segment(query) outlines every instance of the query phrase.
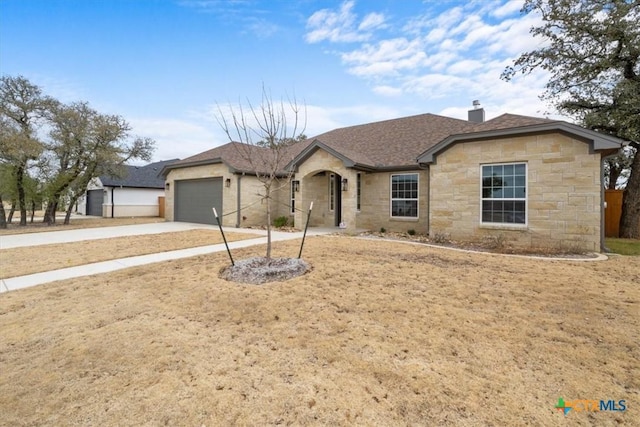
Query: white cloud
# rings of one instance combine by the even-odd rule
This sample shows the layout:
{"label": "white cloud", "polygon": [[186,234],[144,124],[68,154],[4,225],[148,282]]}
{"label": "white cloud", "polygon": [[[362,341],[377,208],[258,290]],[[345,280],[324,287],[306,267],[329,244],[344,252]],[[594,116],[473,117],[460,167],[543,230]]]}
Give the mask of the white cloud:
{"label": "white cloud", "polygon": [[329,9],[322,9],[312,14],[307,21],[307,28],[309,31],[305,37],[307,42],[312,43],[317,43],[325,40],[336,43],[339,42],[360,42],[369,40],[372,35],[371,31],[384,26],[385,19],[383,14],[379,13],[370,13],[356,26],[357,16],[352,10],[356,2],[352,0],[343,2],[340,8],[337,12]]}
{"label": "white cloud", "polygon": [[523,5],[523,0],[512,0],[497,8],[491,12],[491,15],[497,18],[503,18],[507,16],[511,15],[520,11]]}
{"label": "white cloud", "polygon": [[[374,94],[386,97],[409,97],[428,101],[432,105],[440,102],[449,102],[453,105],[442,110],[465,118],[472,99],[481,99],[488,109],[540,116],[548,110],[538,97],[543,91],[548,76],[541,72],[523,79],[515,79],[508,83],[500,80],[501,73],[519,54],[538,48],[541,42],[530,35],[529,28],[540,24],[540,17],[535,14],[519,15],[523,0],[472,0],[462,5],[457,5],[446,10],[425,4],[423,13],[393,27],[388,21],[384,24],[394,37],[363,40],[355,48],[338,53],[348,73],[367,80]],[[356,18],[351,12],[354,2],[345,2],[341,10],[343,14],[342,22],[352,22]],[[318,12],[324,23],[328,21],[328,10]],[[350,21],[343,15],[350,15]]]}
{"label": "white cloud", "polygon": [[133,134],[153,138],[156,142],[156,150],[153,156],[154,161],[165,160],[176,158],[186,158],[228,142],[222,133],[213,127],[204,127],[199,120],[198,124],[189,120],[143,117],[129,119]]}

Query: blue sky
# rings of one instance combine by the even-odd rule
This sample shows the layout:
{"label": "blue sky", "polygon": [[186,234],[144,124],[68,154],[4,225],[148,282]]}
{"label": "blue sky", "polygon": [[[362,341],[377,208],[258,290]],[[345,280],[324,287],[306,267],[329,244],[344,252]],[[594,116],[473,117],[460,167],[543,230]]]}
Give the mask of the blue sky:
{"label": "blue sky", "polygon": [[216,119],[217,107],[249,100],[258,105],[263,83],[275,100],[293,96],[307,108],[307,136],[345,126],[429,112],[465,119],[473,99],[479,99],[489,119],[506,112],[542,116],[550,109],[538,99],[547,77],[543,71],[508,83],[499,80],[500,72],[522,52],[541,45],[528,33],[531,26],[540,23],[538,15],[520,15],[522,0],[402,0],[291,0],[0,0],[0,74],[23,75],[63,102],[85,100],[101,112],[122,115],[131,123],[134,134],[153,138],[158,142],[154,160],[187,157],[228,142]]}

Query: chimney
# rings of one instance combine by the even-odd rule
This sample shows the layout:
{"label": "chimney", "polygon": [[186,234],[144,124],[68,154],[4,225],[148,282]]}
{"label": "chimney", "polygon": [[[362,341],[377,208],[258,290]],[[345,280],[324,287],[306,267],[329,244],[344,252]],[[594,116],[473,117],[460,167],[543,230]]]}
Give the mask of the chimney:
{"label": "chimney", "polygon": [[483,123],[485,120],[485,111],[484,109],[480,107],[480,101],[478,100],[474,100],[473,103],[473,109],[468,111],[468,121],[478,123]]}

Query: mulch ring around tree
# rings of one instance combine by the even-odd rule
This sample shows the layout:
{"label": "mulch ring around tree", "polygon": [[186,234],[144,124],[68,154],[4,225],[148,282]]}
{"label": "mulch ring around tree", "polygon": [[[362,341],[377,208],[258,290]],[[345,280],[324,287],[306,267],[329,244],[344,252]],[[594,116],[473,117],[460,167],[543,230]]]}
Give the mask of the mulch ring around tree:
{"label": "mulch ring around tree", "polygon": [[285,281],[302,275],[311,270],[311,266],[302,259],[294,258],[274,258],[268,259],[264,257],[254,257],[234,262],[235,265],[222,268],[219,275],[223,279],[230,281],[251,284],[263,284],[268,282]]}

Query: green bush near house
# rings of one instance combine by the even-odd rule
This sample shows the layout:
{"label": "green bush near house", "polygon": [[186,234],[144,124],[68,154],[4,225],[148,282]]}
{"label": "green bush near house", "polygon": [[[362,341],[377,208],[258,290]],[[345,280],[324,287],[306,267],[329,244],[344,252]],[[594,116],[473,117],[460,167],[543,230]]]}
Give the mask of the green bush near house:
{"label": "green bush near house", "polygon": [[281,228],[286,226],[288,221],[288,218],[285,216],[281,216],[276,218],[273,220],[273,225],[277,228]]}
{"label": "green bush near house", "polygon": [[413,229],[409,229],[407,232],[408,235],[412,236],[416,234],[416,231]]}
{"label": "green bush near house", "polygon": [[622,255],[630,255],[635,256],[640,255],[640,240],[635,239],[613,238],[605,238],[605,246],[613,252]]}

